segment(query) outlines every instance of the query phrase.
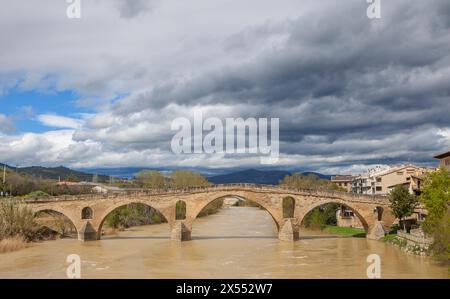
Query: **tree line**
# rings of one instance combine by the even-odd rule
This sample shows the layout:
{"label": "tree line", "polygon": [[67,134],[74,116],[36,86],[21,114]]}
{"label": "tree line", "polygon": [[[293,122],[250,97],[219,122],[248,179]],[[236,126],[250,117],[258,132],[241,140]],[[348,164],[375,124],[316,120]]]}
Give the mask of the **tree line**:
{"label": "tree line", "polygon": [[322,179],[316,175],[312,174],[304,175],[300,173],[294,173],[294,174],[286,176],[283,179],[279,184],[280,186],[292,189],[311,190],[336,191],[340,191],[345,192],[346,190],[341,187],[337,186],[336,184],[331,182],[330,180]]}
{"label": "tree line", "polygon": [[57,181],[49,179],[40,179],[24,173],[15,172],[8,169],[6,171],[6,179],[4,185],[2,179],[0,182],[0,192],[13,196],[18,196],[33,195],[32,192],[39,192],[39,195],[57,196],[62,195],[73,195],[90,193],[92,187],[78,185],[74,186],[62,185],[58,185]]}
{"label": "tree line", "polygon": [[136,176],[136,183],[140,186],[147,189],[181,189],[195,187],[206,187],[212,185],[206,178],[199,173],[191,171],[183,170],[178,170],[171,173],[170,176],[166,177],[160,172],[155,170],[145,170],[140,172]]}

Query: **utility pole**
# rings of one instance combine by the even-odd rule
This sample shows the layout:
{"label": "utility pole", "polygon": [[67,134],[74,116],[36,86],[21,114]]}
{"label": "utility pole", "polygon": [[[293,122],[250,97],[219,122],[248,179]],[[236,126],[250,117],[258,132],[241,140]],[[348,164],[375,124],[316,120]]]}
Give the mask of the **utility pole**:
{"label": "utility pole", "polygon": [[6,166],[4,163],[3,168],[3,187],[5,185],[6,179]]}

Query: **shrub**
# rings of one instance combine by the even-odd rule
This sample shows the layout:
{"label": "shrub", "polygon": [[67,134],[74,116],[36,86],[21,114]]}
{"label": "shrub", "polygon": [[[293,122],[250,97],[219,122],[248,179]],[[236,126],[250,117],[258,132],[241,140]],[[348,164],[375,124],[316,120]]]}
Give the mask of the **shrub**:
{"label": "shrub", "polygon": [[24,196],[26,198],[43,198],[51,196],[47,193],[43,191],[37,190],[39,191],[35,191],[31,192]]}
{"label": "shrub", "polygon": [[33,212],[29,209],[25,207],[17,205],[11,202],[7,201],[8,202],[0,202],[0,239],[3,239],[15,237],[23,237],[26,241],[30,241],[36,238],[39,227],[35,220],[35,216]]}
{"label": "shrub", "polygon": [[0,241],[0,253],[2,253],[14,251],[22,249],[26,247],[26,241],[21,237],[17,236],[15,237],[9,238],[1,240]]}
{"label": "shrub", "polygon": [[224,199],[221,198],[213,201],[203,208],[201,212],[198,215],[198,217],[202,217],[217,213],[221,208],[222,208]]}

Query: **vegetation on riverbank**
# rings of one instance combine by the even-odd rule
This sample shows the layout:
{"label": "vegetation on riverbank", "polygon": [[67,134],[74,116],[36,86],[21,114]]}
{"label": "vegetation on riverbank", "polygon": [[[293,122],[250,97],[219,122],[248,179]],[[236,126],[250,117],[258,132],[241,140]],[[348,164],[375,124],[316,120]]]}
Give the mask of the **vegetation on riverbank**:
{"label": "vegetation on riverbank", "polygon": [[380,241],[391,244],[401,249],[402,251],[416,255],[425,256],[429,256],[431,253],[427,245],[421,244],[408,243],[408,241],[394,233],[389,233],[380,239]]}
{"label": "vegetation on riverbank", "polygon": [[24,207],[20,207],[8,201],[0,201],[0,253],[21,249],[26,247],[26,243],[38,239],[40,234],[40,226],[36,223],[34,213],[30,210]]}
{"label": "vegetation on riverbank", "polygon": [[8,201],[0,202],[0,239],[6,239],[16,237],[22,237],[26,241],[30,241],[36,239],[39,228],[39,226],[36,222],[34,213],[28,208],[19,206]]}
{"label": "vegetation on riverbank", "polygon": [[150,224],[158,224],[166,221],[161,213],[150,207],[146,205],[137,203],[134,203],[118,208],[108,215],[106,219],[106,223],[108,227],[116,229],[122,229],[134,226]]}
{"label": "vegetation on riverbank", "polygon": [[348,227],[341,227],[337,226],[337,222],[336,211],[341,208],[339,204],[329,203],[315,208],[306,215],[302,223],[304,227],[315,230],[320,230],[327,233],[344,236],[353,237],[365,237],[366,233],[364,229]]}
{"label": "vegetation on riverbank", "polygon": [[303,220],[302,225],[307,228],[324,230],[328,226],[336,226],[337,224],[336,211],[341,207],[337,204],[331,203],[329,204],[325,204],[321,206],[315,208],[307,214]]}
{"label": "vegetation on riverbank", "polygon": [[255,202],[250,200],[237,200],[234,204],[233,206],[240,207],[255,207],[262,208],[262,206]]}
{"label": "vegetation on riverbank", "polygon": [[353,237],[365,237],[366,233],[364,229],[348,227],[341,227],[328,225],[322,230],[325,232],[338,235]]}
{"label": "vegetation on riverbank", "polygon": [[428,174],[425,179],[423,186],[423,190],[420,196],[420,200],[424,205],[428,213],[425,221],[423,224],[424,231],[433,237],[434,241],[430,249],[435,258],[449,265],[450,270],[450,172],[442,168],[439,171]]}
{"label": "vegetation on riverbank", "polygon": [[3,253],[11,252],[20,250],[25,248],[28,246],[28,242],[21,237],[17,236],[0,240],[0,254]]}
{"label": "vegetation on riverbank", "polygon": [[199,214],[198,217],[202,217],[218,213],[219,211],[223,206],[224,199],[218,199],[213,201],[206,206],[202,210]]}
{"label": "vegetation on riverbank", "polygon": [[387,234],[380,239],[380,241],[390,243],[395,242],[395,241],[397,238],[397,234],[395,233],[391,233]]}
{"label": "vegetation on riverbank", "polygon": [[417,196],[410,194],[408,189],[403,186],[397,186],[390,192],[389,196],[390,206],[395,217],[399,219],[399,223],[402,223],[404,231],[406,232],[406,221],[402,221],[407,217],[411,216],[418,205],[419,204]]}
{"label": "vegetation on riverbank", "polygon": [[14,237],[3,239],[0,240],[0,253],[3,253],[15,251],[23,249],[27,247],[28,242],[21,237],[17,236],[15,237]]}

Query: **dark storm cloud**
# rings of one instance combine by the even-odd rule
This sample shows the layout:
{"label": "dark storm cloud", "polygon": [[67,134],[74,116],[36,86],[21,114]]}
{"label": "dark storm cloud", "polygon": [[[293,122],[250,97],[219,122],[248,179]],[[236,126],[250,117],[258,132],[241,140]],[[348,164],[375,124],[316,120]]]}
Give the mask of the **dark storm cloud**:
{"label": "dark storm cloud", "polygon": [[[430,153],[444,146],[437,135],[437,128],[450,127],[450,32],[448,28],[450,16],[449,2],[436,0],[427,2],[394,1],[390,3],[383,2],[384,14],[381,20],[369,21],[358,5],[343,5],[333,10],[322,11],[320,15],[308,16],[276,24],[266,24],[260,27],[250,28],[228,38],[223,44],[226,51],[235,52],[255,50],[273,36],[286,36],[281,48],[264,51],[248,62],[211,71],[186,81],[171,81],[121,102],[116,108],[116,112],[125,114],[145,108],[161,109],[172,103],[186,106],[223,104],[232,105],[243,104],[253,108],[246,111],[235,111],[241,117],[281,117],[281,138],[284,143],[282,151],[287,154],[303,153],[310,154],[334,155],[345,152],[349,154],[389,153],[394,148],[399,149],[397,160],[410,159],[409,155],[399,151],[417,152],[417,158],[431,160]],[[324,136],[326,142],[317,144],[310,140],[305,140],[306,135]]]}
{"label": "dark storm cloud", "polygon": [[[318,17],[311,18],[305,17],[279,25],[274,25],[274,30],[254,28],[242,35],[242,39],[261,40],[264,32],[268,39],[271,34],[284,34],[290,37],[282,49],[263,53],[248,63],[214,70],[187,81],[171,81],[155,87],[151,90],[119,105],[118,109],[127,112],[147,107],[160,108],[174,102],[185,105],[228,103],[276,104],[282,106],[298,105],[303,102],[311,102],[331,95],[344,103],[356,101],[362,105],[376,106],[388,110],[392,109],[409,110],[425,106],[429,103],[434,105],[445,102],[445,98],[450,94],[449,71],[450,34],[445,25],[449,16],[439,9],[445,1],[433,1],[413,6],[403,11],[407,2],[403,0],[403,6],[393,7],[388,15],[380,21],[370,21],[353,6],[348,6],[338,11],[325,11]],[[240,43],[235,40],[239,37],[233,36],[234,44],[245,44],[244,40]],[[440,74],[433,79],[426,76]],[[257,35],[256,39],[251,38],[252,34]]]}

